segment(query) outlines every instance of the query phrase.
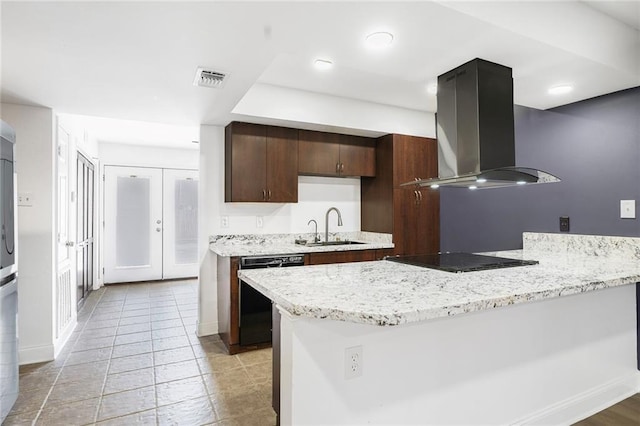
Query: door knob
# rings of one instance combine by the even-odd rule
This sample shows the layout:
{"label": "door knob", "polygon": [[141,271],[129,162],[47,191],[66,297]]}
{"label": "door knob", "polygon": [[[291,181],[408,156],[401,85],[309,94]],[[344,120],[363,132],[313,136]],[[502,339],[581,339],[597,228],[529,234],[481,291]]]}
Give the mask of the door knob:
{"label": "door knob", "polygon": [[74,242],[72,241],[67,241],[65,244],[66,247],[72,247],[74,246]]}
{"label": "door knob", "polygon": [[161,220],[157,220],[156,222],[157,224],[161,224],[162,221]]}
{"label": "door knob", "polygon": [[162,229],[159,227],[157,228],[156,229],[157,232],[161,232]]}

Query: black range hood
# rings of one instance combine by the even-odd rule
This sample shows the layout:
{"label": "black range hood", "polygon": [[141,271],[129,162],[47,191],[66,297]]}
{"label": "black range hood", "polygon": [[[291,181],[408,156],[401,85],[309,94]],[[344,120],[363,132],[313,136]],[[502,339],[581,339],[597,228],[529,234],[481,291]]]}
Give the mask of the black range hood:
{"label": "black range hood", "polygon": [[516,167],[515,162],[515,150],[513,88],[512,70],[508,67],[477,58],[458,67],[438,77],[438,95],[437,128],[439,177],[435,179],[426,179],[409,182],[402,185],[430,186],[435,189],[441,186],[461,187],[474,189],[557,182],[561,180],[550,173],[528,167]]}

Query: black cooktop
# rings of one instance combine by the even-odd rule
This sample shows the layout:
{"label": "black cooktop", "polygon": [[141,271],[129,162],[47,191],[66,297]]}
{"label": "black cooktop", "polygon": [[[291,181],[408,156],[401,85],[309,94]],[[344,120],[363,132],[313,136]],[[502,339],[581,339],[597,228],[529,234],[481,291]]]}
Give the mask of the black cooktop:
{"label": "black cooktop", "polygon": [[537,261],[512,259],[492,256],[480,255],[468,253],[442,253],[437,254],[406,256],[387,257],[386,260],[418,266],[450,272],[459,273],[511,267],[531,265],[540,263]]}

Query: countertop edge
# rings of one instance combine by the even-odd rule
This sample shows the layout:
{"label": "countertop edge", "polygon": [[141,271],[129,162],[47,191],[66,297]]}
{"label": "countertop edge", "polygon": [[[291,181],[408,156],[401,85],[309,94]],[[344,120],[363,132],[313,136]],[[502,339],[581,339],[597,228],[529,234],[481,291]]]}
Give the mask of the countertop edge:
{"label": "countertop edge", "polygon": [[351,240],[362,244],[329,245],[331,246],[307,246],[297,245],[293,243],[279,246],[272,246],[256,249],[255,245],[249,248],[240,246],[234,247],[216,247],[214,243],[210,243],[209,250],[221,257],[234,257],[264,255],[297,254],[317,253],[370,250],[383,249],[392,249],[395,247],[393,243],[382,243]]}
{"label": "countertop edge", "polygon": [[534,291],[506,296],[496,297],[456,304],[445,305],[419,311],[384,313],[355,312],[337,309],[327,309],[309,305],[294,304],[272,292],[247,276],[240,270],[238,276],[264,294],[278,305],[294,316],[341,321],[380,326],[393,326],[450,317],[462,314],[482,311],[529,302],[546,300],[604,289],[633,284],[640,282],[640,274],[627,275],[600,280],[596,280],[576,285],[562,286],[538,291]]}

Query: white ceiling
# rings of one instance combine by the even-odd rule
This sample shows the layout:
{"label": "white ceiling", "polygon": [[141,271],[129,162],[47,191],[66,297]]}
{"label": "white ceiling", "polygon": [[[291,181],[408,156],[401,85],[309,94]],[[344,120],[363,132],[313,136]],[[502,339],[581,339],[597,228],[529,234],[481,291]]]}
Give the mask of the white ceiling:
{"label": "white ceiling", "polygon": [[[640,85],[640,1],[458,2],[105,2],[1,2],[1,101],[52,107],[56,112],[193,127],[202,123],[224,125],[233,119],[232,109],[257,82],[422,111],[436,111],[436,98],[426,90],[443,73],[475,57],[479,57],[513,67],[515,103],[545,109]],[[219,90],[192,86],[197,66],[206,66],[229,73],[225,88]],[[374,51],[365,47],[364,38],[369,32],[387,30],[396,36],[388,49]],[[547,94],[548,87],[565,82],[576,86],[572,93],[555,97]],[[311,66],[317,57],[329,58],[335,65],[332,70],[320,73]]]}

